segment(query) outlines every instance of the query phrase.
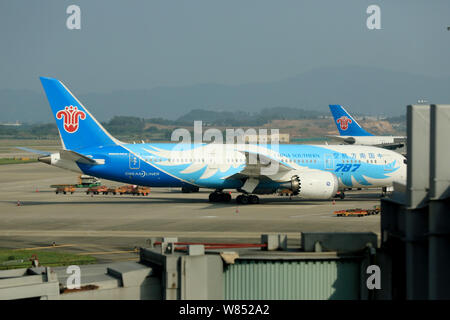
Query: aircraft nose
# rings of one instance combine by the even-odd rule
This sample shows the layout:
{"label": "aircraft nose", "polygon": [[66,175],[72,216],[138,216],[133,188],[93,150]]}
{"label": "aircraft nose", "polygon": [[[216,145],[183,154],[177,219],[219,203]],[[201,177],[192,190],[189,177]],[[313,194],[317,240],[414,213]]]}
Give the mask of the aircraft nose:
{"label": "aircraft nose", "polygon": [[42,156],[44,157],[40,157],[39,156],[38,161],[51,165],[51,156]]}

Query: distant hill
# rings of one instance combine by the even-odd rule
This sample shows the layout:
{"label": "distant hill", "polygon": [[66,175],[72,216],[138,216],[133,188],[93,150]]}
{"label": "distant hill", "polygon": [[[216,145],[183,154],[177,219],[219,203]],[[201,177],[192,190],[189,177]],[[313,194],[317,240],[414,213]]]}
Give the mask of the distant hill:
{"label": "distant hill", "polygon": [[[78,94],[76,88],[71,88],[70,79],[64,79],[66,84],[100,121],[106,121],[117,115],[124,115],[146,118],[164,118],[174,120],[184,116],[189,111],[199,109],[220,112],[228,112],[230,116],[247,117],[264,109],[274,107],[291,108],[328,113],[328,104],[335,103],[346,105],[349,111],[356,114],[399,116],[406,112],[405,106],[416,102],[420,99],[425,99],[431,103],[450,103],[450,78],[435,78],[374,68],[360,67],[337,67],[316,69],[281,81],[235,85],[203,84],[180,87],[160,87],[147,90],[138,90],[118,91],[102,94]],[[0,122],[20,121],[25,122],[48,122],[52,120],[49,108],[43,92],[39,93],[28,91],[0,90]]]}
{"label": "distant hill", "polygon": [[194,109],[177,119],[177,122],[181,124],[191,124],[196,120],[201,120],[209,124],[217,126],[260,126],[270,122],[271,120],[276,119],[282,120],[289,119],[313,119],[325,114],[315,111],[310,111],[298,108],[282,107],[274,107],[272,108],[266,108],[261,111],[252,113],[244,111],[212,111],[200,109]]}

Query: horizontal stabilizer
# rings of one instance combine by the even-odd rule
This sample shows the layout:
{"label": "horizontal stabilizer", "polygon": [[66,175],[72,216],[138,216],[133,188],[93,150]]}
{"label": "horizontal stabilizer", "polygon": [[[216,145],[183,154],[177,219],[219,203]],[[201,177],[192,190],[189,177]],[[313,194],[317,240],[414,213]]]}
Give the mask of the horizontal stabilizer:
{"label": "horizontal stabilizer", "polygon": [[74,151],[66,150],[61,150],[59,151],[61,159],[72,161],[85,164],[92,164],[90,165],[100,164],[95,160],[78,153]]}
{"label": "horizontal stabilizer", "polygon": [[50,155],[51,153],[52,152],[38,150],[24,147],[15,147],[15,148],[26,151],[28,152],[37,154],[42,155]]}

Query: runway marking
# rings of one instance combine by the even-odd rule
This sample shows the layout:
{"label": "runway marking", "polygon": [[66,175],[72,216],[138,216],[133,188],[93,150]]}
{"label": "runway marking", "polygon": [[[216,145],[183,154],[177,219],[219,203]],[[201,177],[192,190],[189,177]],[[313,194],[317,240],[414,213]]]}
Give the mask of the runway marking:
{"label": "runway marking", "polygon": [[128,250],[124,251],[111,251],[93,252],[89,252],[79,253],[76,255],[98,255],[115,254],[132,253],[137,253],[140,251],[136,250]]}
{"label": "runway marking", "polygon": [[[287,205],[282,207],[283,209],[296,210],[300,210],[309,209],[318,206],[307,205],[303,205],[299,202],[297,206],[289,206]],[[260,209],[275,209],[279,210],[280,208],[280,206],[267,205],[263,204],[260,207]],[[280,205],[282,205],[281,203]]]}
{"label": "runway marking", "polygon": [[160,237],[164,236],[169,237],[200,238],[229,238],[233,239],[242,238],[260,238],[261,234],[269,234],[282,233],[288,235],[289,238],[300,239],[300,231],[296,232],[273,232],[269,231],[247,232],[219,231],[210,232],[212,231],[107,231],[103,230],[99,231],[95,230],[88,231],[84,230],[0,230],[0,236],[9,237],[34,237],[51,236],[56,238],[61,237],[128,237],[126,238],[135,237],[149,238],[154,237]]}
{"label": "runway marking", "polygon": [[77,246],[74,244],[64,244],[66,245],[62,245],[48,246],[40,247],[24,248],[14,249],[14,251],[20,251],[25,250],[23,251],[34,250],[49,249],[65,247],[70,247]]}

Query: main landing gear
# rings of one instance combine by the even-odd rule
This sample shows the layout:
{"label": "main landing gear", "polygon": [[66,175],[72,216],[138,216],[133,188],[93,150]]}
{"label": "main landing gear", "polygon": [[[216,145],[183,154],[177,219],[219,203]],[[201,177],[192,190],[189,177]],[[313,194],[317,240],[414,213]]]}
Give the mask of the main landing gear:
{"label": "main landing gear", "polygon": [[236,202],[240,204],[258,204],[259,202],[259,197],[255,195],[251,195],[243,194],[236,197]]}
{"label": "main landing gear", "polygon": [[[226,203],[230,202],[232,198],[231,195],[220,190],[217,190],[209,194],[209,200],[210,202],[221,203]],[[259,198],[257,195],[241,194],[236,197],[236,202],[239,204],[258,204],[259,202]]]}
{"label": "main landing gear", "polygon": [[232,198],[230,194],[229,193],[225,193],[221,191],[213,191],[209,196],[209,201],[212,202],[230,202]]}

